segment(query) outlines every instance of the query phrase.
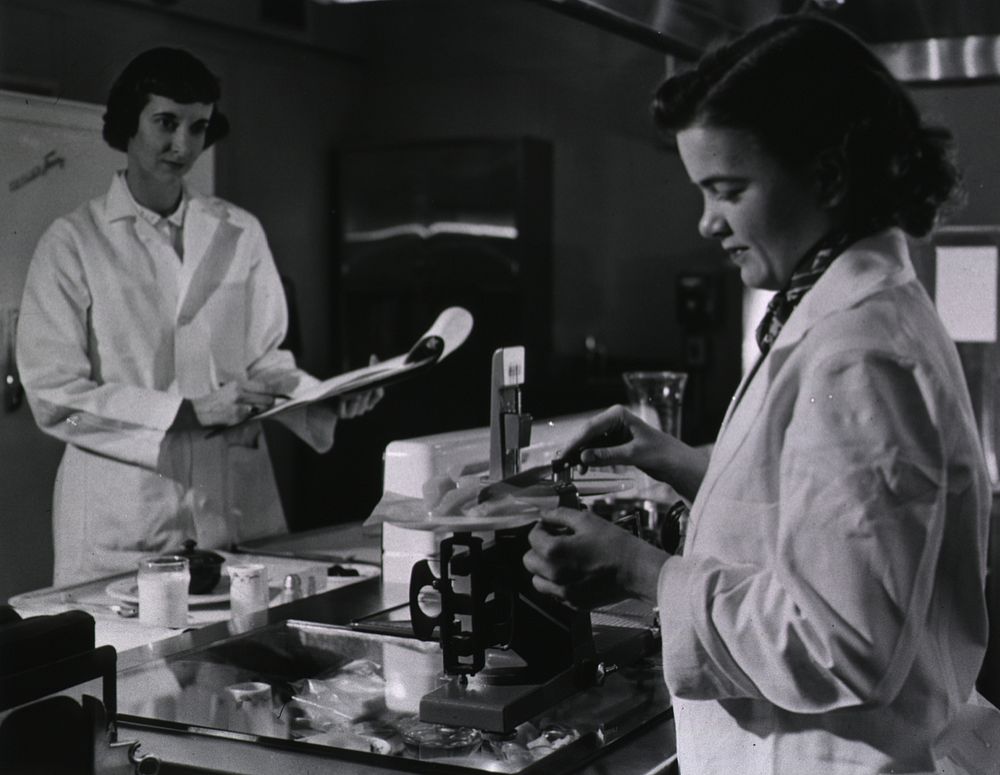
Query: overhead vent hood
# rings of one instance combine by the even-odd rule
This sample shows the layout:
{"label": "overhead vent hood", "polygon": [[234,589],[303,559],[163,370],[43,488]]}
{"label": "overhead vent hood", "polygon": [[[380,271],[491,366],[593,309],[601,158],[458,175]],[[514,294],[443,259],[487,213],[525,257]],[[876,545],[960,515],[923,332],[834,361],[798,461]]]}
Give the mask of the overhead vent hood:
{"label": "overhead vent hood", "polygon": [[[737,35],[781,13],[809,13],[829,18],[846,26],[868,43],[899,79],[909,82],[936,82],[1000,79],[1000,0],[529,0],[643,43],[683,61],[693,61],[714,44]],[[312,0],[316,5],[335,6],[370,3],[374,0]],[[417,4],[422,0],[380,0],[380,4]]]}
{"label": "overhead vent hood", "polygon": [[717,41],[729,38],[780,13],[806,12],[830,18],[846,26],[867,41],[900,80],[918,82],[994,79],[1000,77],[1000,2],[993,0],[622,0],[534,0],[616,31],[683,59],[693,60]]}
{"label": "overhead vent hood", "polygon": [[566,13],[615,31],[684,60],[695,60],[716,41],[732,37],[782,12],[782,0],[654,0],[534,0],[545,5],[553,6]]}
{"label": "overhead vent hood", "polygon": [[868,42],[898,78],[911,82],[930,82],[997,79],[1000,75],[1000,2],[991,0],[842,0],[826,11],[828,16],[852,29]]}

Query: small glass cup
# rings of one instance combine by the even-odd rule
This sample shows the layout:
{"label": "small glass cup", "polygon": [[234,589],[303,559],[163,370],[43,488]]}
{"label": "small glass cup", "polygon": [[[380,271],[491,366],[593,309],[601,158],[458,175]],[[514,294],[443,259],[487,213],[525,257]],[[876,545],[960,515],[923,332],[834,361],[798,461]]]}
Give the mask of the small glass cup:
{"label": "small glass cup", "polygon": [[684,393],[688,375],[682,372],[660,371],[637,371],[624,373],[623,377],[627,390],[630,406],[635,414],[649,424],[679,439],[681,433],[682,413]]}
{"label": "small glass cup", "polygon": [[137,575],[139,618],[142,623],[173,628],[185,628],[188,623],[188,589],[190,581],[190,571],[187,558],[175,555],[145,557],[139,561]]}
{"label": "small glass cup", "polygon": [[[682,372],[662,371],[632,371],[623,373],[623,378],[627,391],[629,405],[632,412],[649,425],[680,439],[682,425],[684,393],[688,375]],[[680,497],[673,488],[666,484],[655,480],[643,473],[638,473],[635,496],[662,504],[671,504]]]}

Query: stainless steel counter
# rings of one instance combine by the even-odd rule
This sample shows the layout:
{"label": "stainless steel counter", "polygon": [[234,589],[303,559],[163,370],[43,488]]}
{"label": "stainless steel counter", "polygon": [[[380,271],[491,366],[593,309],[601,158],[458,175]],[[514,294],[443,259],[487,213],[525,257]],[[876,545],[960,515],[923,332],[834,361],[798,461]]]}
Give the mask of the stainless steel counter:
{"label": "stainless steel counter", "polygon": [[[204,773],[269,773],[293,773],[297,775],[328,775],[349,772],[353,775],[383,775],[401,772],[437,772],[431,764],[422,769],[380,767],[358,762],[299,755],[288,752],[261,750],[253,744],[205,737],[195,740],[126,725],[124,734],[130,738],[134,736],[143,740],[143,752],[170,753],[165,758],[160,775],[200,775]],[[676,744],[672,718],[667,717],[653,723],[601,751],[597,757],[574,770],[580,775],[677,775]]]}
{"label": "stainless steel counter", "polygon": [[[483,762],[379,756],[354,750],[301,744],[281,736],[213,727],[198,714],[209,713],[218,693],[218,665],[229,662],[228,654],[243,639],[247,639],[241,653],[255,654],[250,661],[258,661],[257,651],[272,645],[285,628],[294,629],[298,624],[346,625],[373,612],[388,609],[405,601],[407,591],[398,585],[384,585],[377,579],[368,579],[347,587],[267,610],[267,621],[251,633],[236,633],[228,622],[215,624],[121,654],[119,669],[120,736],[142,740],[142,751],[158,755],[178,772],[212,772],[257,775],[288,771],[306,775],[347,771],[366,774],[406,771],[471,773],[484,771]],[[534,763],[511,769],[502,764],[486,771],[644,775],[670,771],[675,750],[672,720],[657,666],[646,666],[644,682],[662,694],[658,707],[641,718],[621,711],[606,726],[590,731],[570,746]],[[186,699],[170,698],[160,685],[161,680],[174,681],[171,672],[189,686]],[[619,704],[634,692],[630,687],[608,683]],[[173,711],[156,713],[157,702],[187,706],[189,715]],[[232,681],[255,680],[249,672],[229,672]],[[583,699],[585,707],[598,704],[588,697]]]}
{"label": "stainless steel counter", "polygon": [[[215,625],[155,644],[149,649],[124,654],[119,675],[120,736],[142,740],[143,751],[158,755],[166,762],[197,772],[218,772],[259,775],[281,772],[313,774],[349,771],[366,774],[394,772],[482,772],[482,763],[379,756],[348,750],[297,745],[294,741],[256,733],[217,729],[202,725],[200,714],[208,714],[218,687],[208,685],[223,679],[204,671],[204,661],[210,662],[214,671],[222,660],[222,653],[233,651],[233,633],[224,625]],[[675,751],[673,724],[669,709],[664,705],[638,721],[623,711],[611,722],[634,726],[626,731],[607,726],[580,739],[573,751],[557,752],[534,766],[491,771],[633,775],[669,772]],[[367,613],[399,604],[402,590],[384,586],[374,579],[268,611],[268,624],[251,634],[251,651],[259,652],[265,645],[259,634],[273,628],[294,626],[293,621],[346,624]],[[133,715],[136,705],[155,709],[157,700],[154,694],[172,658],[174,674],[182,673],[192,682],[187,701],[188,715],[179,712],[174,721]],[[627,686],[609,687],[618,702],[634,690]],[[653,666],[645,681],[662,684],[658,666]],[[232,672],[228,680],[249,680],[251,674]],[[585,706],[597,704],[585,699]],[[259,661],[257,652],[250,661]]]}
{"label": "stainless steel counter", "polygon": [[[374,773],[398,772],[467,773],[487,771],[645,775],[672,772],[675,749],[673,722],[658,666],[650,659],[631,673],[613,674],[602,689],[589,689],[543,718],[525,724],[537,734],[548,730],[542,724],[584,718],[567,747],[535,755],[543,758],[491,763],[483,759],[428,759],[408,748],[389,757],[343,748],[341,740],[303,745],[299,729],[290,734],[291,723],[279,734],[262,734],[217,723],[214,716],[227,683],[270,679],[247,672],[245,655],[301,629],[316,631],[349,631],[351,623],[407,602],[407,586],[370,578],[352,579],[349,586],[334,585],[329,591],[283,605],[277,600],[249,628],[229,622],[226,606],[209,607],[188,630],[163,634],[146,630],[135,620],[120,620],[108,610],[107,578],[73,590],[51,589],[26,594],[19,602],[25,616],[76,607],[91,608],[98,623],[98,638],[118,637],[118,679],[119,739],[141,741],[143,754],[156,754],[164,763],[164,775],[215,773],[258,775],[285,772],[301,774],[341,772]],[[259,542],[240,548],[280,565],[305,561],[374,563],[379,556],[378,538],[361,530],[360,525],[349,525]],[[603,705],[608,712],[598,724],[594,710]],[[491,751],[497,752],[498,739],[490,739]],[[232,661],[230,653],[244,654]],[[532,743],[544,741],[541,733]]]}

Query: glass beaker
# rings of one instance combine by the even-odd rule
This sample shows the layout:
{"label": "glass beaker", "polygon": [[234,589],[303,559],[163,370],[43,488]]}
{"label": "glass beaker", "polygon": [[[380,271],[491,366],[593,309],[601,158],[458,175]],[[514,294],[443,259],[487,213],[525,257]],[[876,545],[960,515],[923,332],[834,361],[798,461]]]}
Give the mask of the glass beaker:
{"label": "glass beaker", "polygon": [[[662,371],[630,371],[622,374],[627,391],[629,407],[632,412],[648,424],[678,438],[681,433],[683,397],[688,375],[682,372]],[[639,472],[637,477],[635,490],[630,492],[632,496],[662,504],[672,504],[680,497],[672,487]]]}
{"label": "glass beaker", "polygon": [[632,371],[623,373],[623,379],[626,386],[630,408],[636,415],[649,424],[669,434],[679,438],[681,433],[683,397],[688,375],[682,372],[662,371]]}

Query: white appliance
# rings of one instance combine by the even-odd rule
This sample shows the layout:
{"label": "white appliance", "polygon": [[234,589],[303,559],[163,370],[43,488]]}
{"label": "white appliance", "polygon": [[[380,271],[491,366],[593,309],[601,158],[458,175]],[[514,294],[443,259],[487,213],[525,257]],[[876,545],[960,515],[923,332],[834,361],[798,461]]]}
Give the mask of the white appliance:
{"label": "white appliance", "polygon": [[[390,442],[385,449],[384,462],[383,491],[416,498],[422,497],[424,483],[433,477],[447,474],[453,477],[482,474],[485,481],[489,475],[491,428],[483,427]],[[382,525],[382,562],[384,582],[408,584],[413,564],[420,560],[436,557],[440,540],[448,535],[448,531],[420,530],[386,523]],[[531,444],[520,450],[521,469],[550,463],[576,430],[597,412],[592,411],[533,422],[531,426]]]}

